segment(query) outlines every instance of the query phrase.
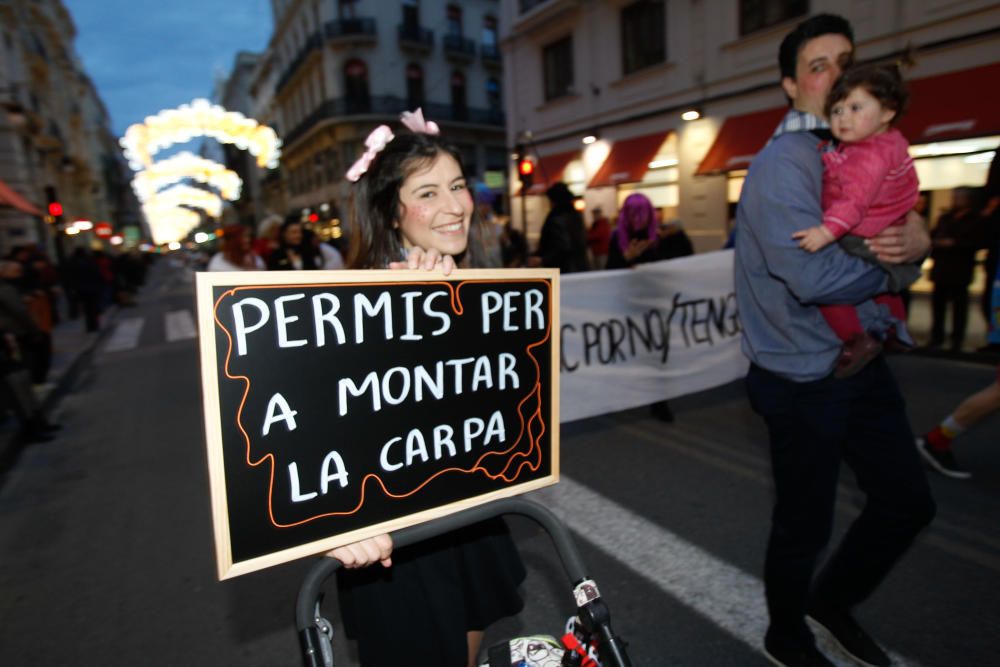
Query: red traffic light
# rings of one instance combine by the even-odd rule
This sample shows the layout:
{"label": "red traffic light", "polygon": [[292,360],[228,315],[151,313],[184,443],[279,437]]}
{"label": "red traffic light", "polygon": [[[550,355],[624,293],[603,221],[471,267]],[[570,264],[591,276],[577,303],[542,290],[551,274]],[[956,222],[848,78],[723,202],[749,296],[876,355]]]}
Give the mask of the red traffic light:
{"label": "red traffic light", "polygon": [[57,217],[63,215],[63,208],[60,203],[56,202],[52,202],[48,204],[48,212],[50,216]]}
{"label": "red traffic light", "polygon": [[534,170],[534,165],[532,161],[526,158],[520,160],[518,167],[519,174],[522,176],[529,176],[533,174]]}

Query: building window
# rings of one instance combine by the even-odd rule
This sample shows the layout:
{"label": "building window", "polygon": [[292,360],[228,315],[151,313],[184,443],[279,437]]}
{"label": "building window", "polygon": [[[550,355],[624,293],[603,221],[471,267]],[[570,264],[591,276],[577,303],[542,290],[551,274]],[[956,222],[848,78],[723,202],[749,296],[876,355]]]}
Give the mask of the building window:
{"label": "building window", "polygon": [[573,67],[573,46],[572,37],[568,36],[543,48],[543,60],[545,95],[546,102],[572,93],[574,76]]}
{"label": "building window", "polygon": [[406,78],[407,108],[411,110],[424,106],[424,76],[422,67],[416,63],[410,63],[406,69]]}
{"label": "building window", "polygon": [[488,15],[484,17],[482,34],[481,38],[481,42],[484,47],[495,49],[498,43],[498,36],[497,19],[493,16]]}
{"label": "building window", "polygon": [[467,116],[466,85],[465,77],[463,73],[456,70],[451,74],[451,99],[452,113],[455,120],[465,120]]}
{"label": "building window", "polygon": [[343,19],[350,19],[357,18],[356,9],[356,0],[338,0],[338,18]]}
{"label": "building window", "polygon": [[405,30],[413,35],[419,27],[419,4],[418,0],[404,0],[402,4],[402,22]]}
{"label": "building window", "polygon": [[486,91],[487,105],[490,110],[501,110],[502,108],[500,83],[497,78],[491,77],[486,80]]}
{"label": "building window", "polygon": [[640,0],[624,8],[621,13],[621,27],[623,71],[626,75],[650,66],[666,62],[666,30],[663,0]]}
{"label": "building window", "polygon": [[535,7],[547,1],[548,0],[519,0],[519,10],[521,14],[525,13],[529,11]]}
{"label": "building window", "polygon": [[325,182],[328,184],[337,182],[341,177],[341,166],[338,151],[333,148],[328,148],[324,153]]}
{"label": "building window", "polygon": [[806,15],[809,10],[809,0],[740,0],[740,35],[746,35],[793,18]]}
{"label": "building window", "polygon": [[463,35],[462,24],[462,8],[456,5],[447,5],[447,35],[461,36]]}
{"label": "building window", "polygon": [[344,71],[345,79],[346,105],[348,113],[358,113],[370,111],[370,98],[367,67],[363,61],[357,59],[353,59],[345,63]]}

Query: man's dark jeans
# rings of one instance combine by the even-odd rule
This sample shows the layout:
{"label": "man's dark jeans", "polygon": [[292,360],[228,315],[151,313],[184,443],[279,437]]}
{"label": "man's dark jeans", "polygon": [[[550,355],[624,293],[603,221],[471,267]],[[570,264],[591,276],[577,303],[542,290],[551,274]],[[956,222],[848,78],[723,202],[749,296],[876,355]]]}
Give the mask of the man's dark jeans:
{"label": "man's dark jeans", "polygon": [[[775,500],[765,566],[765,586],[772,631],[787,634],[808,634],[804,619],[811,595],[825,604],[849,609],[869,596],[935,513],[935,506],[915,445],[900,391],[884,358],[880,356],[856,375],[845,379],[827,378],[811,382],[793,382],[752,364],[746,380],[752,408],[765,419],[769,429]],[[813,574],[819,557],[830,539],[841,460],[852,469],[868,501],[814,585]]]}

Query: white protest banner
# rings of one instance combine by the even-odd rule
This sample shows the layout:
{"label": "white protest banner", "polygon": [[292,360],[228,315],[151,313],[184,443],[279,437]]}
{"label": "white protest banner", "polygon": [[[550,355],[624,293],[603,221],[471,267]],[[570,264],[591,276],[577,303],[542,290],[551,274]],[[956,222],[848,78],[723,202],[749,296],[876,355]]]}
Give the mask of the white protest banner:
{"label": "white protest banner", "polygon": [[733,251],[727,250],[635,266],[630,269],[563,275],[560,304],[561,332],[560,413],[563,422],[631,408],[719,386],[745,375],[749,364],[740,348],[741,327],[733,287]]}

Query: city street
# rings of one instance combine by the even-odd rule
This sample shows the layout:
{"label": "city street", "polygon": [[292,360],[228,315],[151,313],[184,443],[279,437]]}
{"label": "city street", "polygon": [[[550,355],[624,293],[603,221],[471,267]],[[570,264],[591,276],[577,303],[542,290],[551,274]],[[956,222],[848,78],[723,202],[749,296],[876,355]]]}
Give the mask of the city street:
{"label": "city street", "polygon": [[[52,414],[65,427],[56,441],[26,448],[0,488],[0,660],[7,666],[104,665],[227,665],[268,666],[301,664],[293,614],[296,592],[311,558],[217,582],[203,426],[192,272],[163,259],[153,269],[135,308],[123,309]],[[677,421],[663,424],[642,408],[562,425],[560,484],[529,495],[545,503],[569,524],[592,577],[598,582],[635,666],[752,666],[769,664],[760,649],[766,620],[760,580],[771,498],[765,430],[737,383],[671,401]],[[939,506],[937,518],[858,616],[903,666],[995,665],[1000,623],[1000,522],[1000,416],[963,435],[956,454],[974,476],[967,481],[930,477]],[[574,606],[570,587],[547,536],[524,518],[509,520],[529,572],[523,613],[490,629],[486,642],[523,634],[560,634]],[[988,383],[996,370],[987,364],[911,355],[893,358],[916,432],[930,427],[966,395]],[[838,507],[837,535],[842,533],[861,502],[849,471],[844,470]],[[331,585],[323,609],[337,627],[336,664],[357,665],[352,648],[336,623],[335,590]],[[839,666],[853,664],[826,647]]]}

